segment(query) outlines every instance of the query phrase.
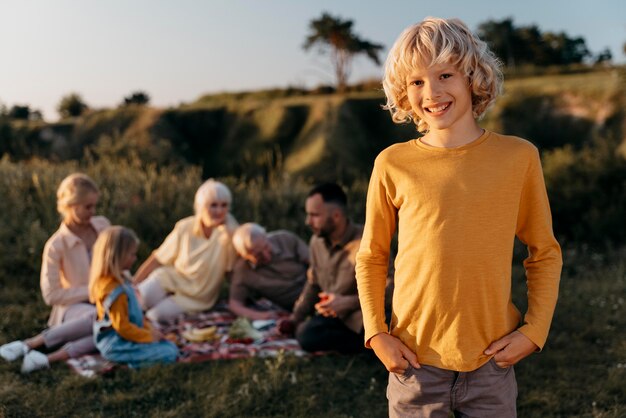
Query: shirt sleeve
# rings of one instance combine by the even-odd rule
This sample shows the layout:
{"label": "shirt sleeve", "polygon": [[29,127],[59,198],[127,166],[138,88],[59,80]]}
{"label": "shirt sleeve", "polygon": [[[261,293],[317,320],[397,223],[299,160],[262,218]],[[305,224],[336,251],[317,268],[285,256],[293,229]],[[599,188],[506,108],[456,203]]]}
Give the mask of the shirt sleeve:
{"label": "shirt sleeve", "polygon": [[138,327],[129,320],[128,301],[126,294],[122,293],[113,303],[109,311],[109,316],[112,326],[121,337],[127,340],[139,343],[149,343],[154,342],[149,328]]}
{"label": "shirt sleeve", "polygon": [[233,269],[231,280],[229,295],[229,299],[245,304],[249,296],[248,289],[244,282],[246,271],[245,265],[246,261],[242,259],[238,259]]}
{"label": "shirt sleeve", "polygon": [[520,201],[516,235],[528,248],[528,256],[523,263],[526,270],[528,293],[528,309],[524,317],[523,326],[518,330],[531,339],[541,350],[547,338],[558,295],[558,290],[562,265],[561,249],[553,234],[552,227],[551,214],[538,152],[535,148],[527,171]]}
{"label": "shirt sleeve", "polygon": [[154,255],[156,259],[160,264],[165,265],[173,265],[178,255],[180,246],[180,224],[176,224],[174,228],[159,247],[154,251]]}
{"label": "shirt sleeve", "polygon": [[362,311],[366,345],[374,335],[389,331],[385,318],[385,290],[388,283],[388,271],[391,241],[397,225],[397,209],[394,205],[389,195],[393,192],[385,182],[376,164],[369,182],[366,205],[366,220],[360,247],[356,259],[356,274],[359,297]]}
{"label": "shirt sleeve", "polygon": [[57,305],[67,305],[87,301],[89,297],[87,286],[75,286],[68,288],[64,288],[61,283],[61,269],[63,254],[53,243],[47,243],[44,249],[42,260],[42,264],[40,278],[40,286],[43,298],[46,304],[50,306]]}
{"label": "shirt sleeve", "polygon": [[307,281],[300,296],[295,303],[293,311],[295,317],[299,322],[305,319],[307,315],[313,313],[315,303],[320,299],[318,295],[321,291],[313,266],[314,261],[314,257],[312,257],[311,264],[307,271]]}
{"label": "shirt sleeve", "polygon": [[220,243],[223,249],[224,264],[226,272],[231,272],[238,258],[238,255],[232,243],[232,236],[239,225],[236,219],[229,213],[227,217],[225,225],[218,228],[221,234]]}
{"label": "shirt sleeve", "polygon": [[225,267],[226,272],[231,272],[238,258],[238,255],[235,250],[230,239],[224,244]]}

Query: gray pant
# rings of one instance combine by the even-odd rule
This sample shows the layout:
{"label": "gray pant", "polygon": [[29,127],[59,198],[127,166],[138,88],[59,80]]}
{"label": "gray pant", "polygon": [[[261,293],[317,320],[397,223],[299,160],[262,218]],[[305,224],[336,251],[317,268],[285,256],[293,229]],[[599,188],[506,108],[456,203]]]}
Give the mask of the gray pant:
{"label": "gray pant", "polygon": [[71,358],[75,358],[90,353],[97,351],[93,339],[93,332],[92,328],[96,315],[96,310],[94,305],[83,303],[79,303],[69,307],[66,311],[61,324],[50,327],[43,332],[44,341],[46,348],[52,348],[65,343],[63,347]]}
{"label": "gray pant", "polygon": [[497,366],[492,358],[488,363],[471,372],[457,372],[424,365],[419,370],[410,366],[403,374],[390,373],[387,394],[389,402],[389,417],[412,417],[447,418],[452,411],[455,417],[505,418],[516,417],[517,384],[513,367],[504,369]]}

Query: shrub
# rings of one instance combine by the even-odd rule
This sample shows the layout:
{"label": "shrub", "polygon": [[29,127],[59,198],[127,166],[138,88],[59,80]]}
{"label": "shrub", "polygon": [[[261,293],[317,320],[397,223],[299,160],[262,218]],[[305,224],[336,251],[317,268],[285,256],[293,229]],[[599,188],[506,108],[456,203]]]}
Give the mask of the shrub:
{"label": "shrub", "polygon": [[626,239],[626,179],[626,159],[618,153],[615,141],[597,141],[592,145],[588,145],[579,150],[569,146],[545,152],[543,156],[545,178],[551,204],[555,233],[567,244],[589,243],[596,245],[611,243],[624,243]]}
{"label": "shrub", "polygon": [[[55,164],[43,160],[15,163],[4,157],[0,163],[0,211],[3,215],[0,219],[0,282],[16,272],[34,277],[38,275],[42,250],[46,240],[58,227],[60,219],[56,211],[55,193],[60,181],[71,172],[83,171],[96,180],[101,190],[98,213],[106,216],[115,224],[120,224],[133,228],[141,239],[140,258],[147,256],[152,249],[159,245],[178,220],[193,213],[193,197],[202,180],[201,171],[197,166],[180,167],[158,166],[132,157],[124,158],[103,154],[96,158],[89,153],[82,163],[70,162]],[[229,177],[219,179],[231,188],[233,195],[232,212],[240,223],[254,221],[266,226],[268,230],[283,229],[291,230],[307,240],[310,232],[304,223],[304,200],[312,185],[311,181],[272,173],[267,179],[255,178],[245,180]],[[358,182],[345,188],[350,199],[354,220],[363,222],[366,182]]]}
{"label": "shrub", "polygon": [[62,98],[58,105],[57,109],[62,118],[77,117],[82,115],[88,108],[87,104],[85,103],[80,95],[76,93],[72,93]]}

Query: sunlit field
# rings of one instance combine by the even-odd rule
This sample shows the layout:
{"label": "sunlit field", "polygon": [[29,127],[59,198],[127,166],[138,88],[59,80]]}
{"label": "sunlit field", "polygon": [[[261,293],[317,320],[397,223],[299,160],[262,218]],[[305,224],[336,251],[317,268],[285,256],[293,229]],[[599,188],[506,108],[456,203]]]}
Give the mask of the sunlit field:
{"label": "sunlit field", "polygon": [[[311,358],[250,359],[174,365],[138,371],[119,369],[109,375],[88,379],[76,375],[64,364],[54,364],[52,369],[27,375],[20,375],[18,363],[0,363],[0,417],[168,416],[245,417],[386,417],[386,371],[370,352],[357,356],[330,355]],[[5,159],[0,164],[0,274],[0,343],[28,336],[44,328],[49,311],[40,298],[38,275],[41,251],[45,241],[58,225],[54,194],[57,184],[69,172],[80,169],[97,179],[103,189],[99,211],[113,221],[133,228],[143,240],[139,258],[146,256],[164,237],[176,220],[191,213],[193,193],[201,181],[200,171],[192,167],[179,171],[134,162],[106,160],[56,164],[40,161],[13,163]],[[543,352],[531,356],[516,367],[519,390],[519,417],[622,417],[626,415],[626,318],[626,254],[615,246],[598,248],[584,245],[566,245],[564,271],[559,302],[548,342]],[[242,222],[255,220],[271,229],[288,228],[308,240],[308,233],[303,224],[303,200],[310,185],[307,180],[277,176],[247,181],[224,177],[234,194],[233,214]],[[366,180],[345,185],[349,192],[354,219],[362,222]],[[514,262],[514,293],[520,307],[524,309],[525,283],[520,262],[524,252],[517,250]]]}

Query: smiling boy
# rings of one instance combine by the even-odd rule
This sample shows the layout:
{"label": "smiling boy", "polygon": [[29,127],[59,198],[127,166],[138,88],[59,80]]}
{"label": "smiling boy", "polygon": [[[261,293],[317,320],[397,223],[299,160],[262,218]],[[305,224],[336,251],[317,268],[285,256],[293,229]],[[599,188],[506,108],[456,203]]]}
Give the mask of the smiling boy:
{"label": "smiling boy", "polygon": [[[553,235],[550,210],[537,149],[526,140],[483,130],[476,121],[494,101],[502,86],[500,63],[482,42],[460,20],[429,18],[406,29],[394,44],[387,59],[383,83],[391,116],[395,123],[414,122],[422,137],[388,147],[376,159],[368,190],[366,221],[356,267],[359,296],[363,313],[366,346],[371,347],[390,373],[388,391],[390,416],[447,417],[451,410],[457,416],[516,417],[517,386],[512,365],[544,346],[557,299],[562,260],[560,248]],[[528,247],[529,255],[524,262],[528,288],[528,309],[523,318],[511,300],[511,263],[515,236]],[[398,246],[391,324],[385,322],[384,292],[390,243],[397,228]]]}

